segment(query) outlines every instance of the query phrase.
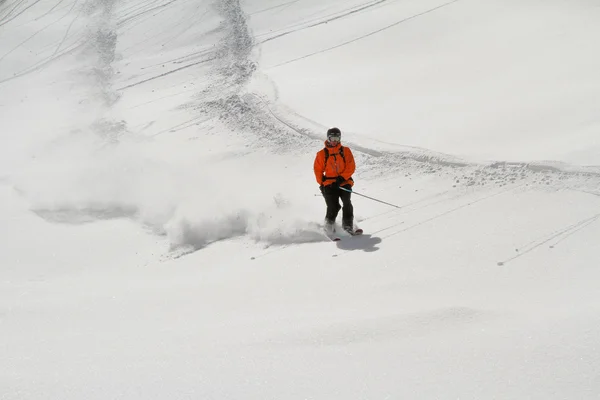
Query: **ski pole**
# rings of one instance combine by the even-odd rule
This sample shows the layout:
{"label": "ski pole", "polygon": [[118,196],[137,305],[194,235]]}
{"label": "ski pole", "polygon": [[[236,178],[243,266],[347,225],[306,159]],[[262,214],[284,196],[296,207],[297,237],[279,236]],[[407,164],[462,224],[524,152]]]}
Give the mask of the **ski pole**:
{"label": "ski pole", "polygon": [[370,197],[346,188],[340,186],[339,189],[343,190],[347,192],[353,193],[360,196],[370,199],[377,202],[391,206],[397,208],[402,208],[402,207],[389,203]]}

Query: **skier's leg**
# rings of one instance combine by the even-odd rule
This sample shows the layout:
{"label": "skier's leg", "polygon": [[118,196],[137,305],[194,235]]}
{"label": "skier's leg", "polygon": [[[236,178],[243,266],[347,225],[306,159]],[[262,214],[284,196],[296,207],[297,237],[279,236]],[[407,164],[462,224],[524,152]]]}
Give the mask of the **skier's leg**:
{"label": "skier's leg", "polygon": [[[353,229],[354,215],[353,210],[353,206],[351,200],[351,193],[343,190],[339,190],[339,197],[341,198],[343,205],[342,224],[345,229],[350,228],[348,229]],[[351,191],[351,185],[344,185],[343,187]]]}
{"label": "skier's leg", "polygon": [[323,187],[323,196],[325,200],[327,206],[326,217],[326,222],[333,224],[338,214],[341,207],[339,203],[338,189],[330,185]]}

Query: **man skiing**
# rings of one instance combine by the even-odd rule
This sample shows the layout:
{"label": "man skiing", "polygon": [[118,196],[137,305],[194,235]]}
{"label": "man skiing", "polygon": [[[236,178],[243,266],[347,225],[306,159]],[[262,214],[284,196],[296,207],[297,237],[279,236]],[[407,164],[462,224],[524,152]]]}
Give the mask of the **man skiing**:
{"label": "man skiing", "polygon": [[351,189],[354,183],[352,175],[355,171],[355,161],[352,153],[350,149],[341,145],[341,133],[340,129],[336,127],[332,127],[327,132],[327,139],[325,142],[325,147],[317,153],[314,163],[314,172],[327,206],[325,221],[325,229],[328,234],[334,233],[334,224],[341,207],[339,201],[341,198],[343,204],[342,219],[342,228],[351,234],[355,234],[354,227],[354,219],[353,206],[351,200]]}

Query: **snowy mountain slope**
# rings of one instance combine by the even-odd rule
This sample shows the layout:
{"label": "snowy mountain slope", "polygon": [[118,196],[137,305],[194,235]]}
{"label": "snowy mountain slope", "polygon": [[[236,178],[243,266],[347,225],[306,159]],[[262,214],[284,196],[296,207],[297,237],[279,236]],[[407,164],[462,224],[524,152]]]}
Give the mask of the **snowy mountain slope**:
{"label": "snowy mountain slope", "polygon": [[[0,199],[0,269],[0,399],[49,398],[304,398],[595,398],[600,394],[598,340],[597,242],[600,232],[598,151],[594,115],[597,55],[585,47],[594,47],[599,9],[588,2],[570,2],[298,1],[6,1],[0,5]],[[323,209],[311,169],[315,152],[321,148],[325,127],[339,123],[358,160],[355,191],[398,205],[397,209],[354,195],[357,218],[367,234],[332,244],[319,232]]]}
{"label": "snowy mountain slope", "polygon": [[[336,123],[357,134],[397,144],[418,146],[478,160],[508,160],[512,161],[557,160],[583,165],[599,165],[597,106],[600,102],[596,76],[600,60],[595,50],[599,44],[597,26],[600,10],[595,4],[583,1],[441,1],[300,2],[250,15],[251,26],[261,46],[261,64],[278,86],[280,99],[299,113],[328,124]],[[250,11],[261,7],[249,7]]]}

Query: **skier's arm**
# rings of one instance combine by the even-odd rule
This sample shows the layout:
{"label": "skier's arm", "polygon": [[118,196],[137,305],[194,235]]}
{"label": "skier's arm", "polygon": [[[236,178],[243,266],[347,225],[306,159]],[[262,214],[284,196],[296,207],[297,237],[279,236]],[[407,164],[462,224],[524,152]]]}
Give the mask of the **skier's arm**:
{"label": "skier's arm", "polygon": [[322,154],[322,151],[319,151],[316,156],[315,158],[314,165],[314,173],[318,184],[321,185],[323,184],[323,177],[325,169],[324,160],[324,154]]}
{"label": "skier's arm", "polygon": [[342,177],[346,180],[348,180],[354,173],[356,168],[355,163],[355,161],[352,153],[350,149],[346,147],[344,148],[345,162],[345,166],[344,170],[341,174]]}

